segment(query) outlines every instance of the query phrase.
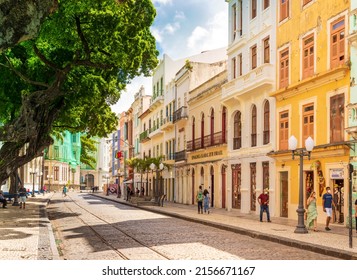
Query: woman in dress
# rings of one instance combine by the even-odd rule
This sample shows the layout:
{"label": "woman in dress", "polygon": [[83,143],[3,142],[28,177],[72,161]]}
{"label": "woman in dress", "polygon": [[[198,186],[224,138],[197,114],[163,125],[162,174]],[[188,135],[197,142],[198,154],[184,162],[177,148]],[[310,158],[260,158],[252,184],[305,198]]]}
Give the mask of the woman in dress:
{"label": "woman in dress", "polygon": [[307,201],[308,210],[307,211],[307,227],[310,229],[313,225],[313,230],[315,231],[319,231],[317,229],[317,218],[318,212],[317,214],[316,199],[316,193],[314,190],[310,195]]}
{"label": "woman in dress", "polygon": [[204,212],[209,214],[210,210],[209,212],[209,204],[210,200],[209,193],[206,188],[203,193],[204,197],[203,200],[203,204]]}

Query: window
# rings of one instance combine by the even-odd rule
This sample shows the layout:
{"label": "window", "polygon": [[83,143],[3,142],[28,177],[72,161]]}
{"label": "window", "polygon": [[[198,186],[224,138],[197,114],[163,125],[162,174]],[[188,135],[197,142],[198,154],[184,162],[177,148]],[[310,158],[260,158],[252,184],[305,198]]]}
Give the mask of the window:
{"label": "window", "polygon": [[305,143],[305,141],[309,136],[313,138],[314,140],[314,106],[313,104],[310,104],[303,106],[303,143]]}
{"label": "window", "polygon": [[304,6],[313,0],[303,0],[303,4]]}
{"label": "window", "polygon": [[253,147],[257,146],[257,112],[255,104],[252,109],[252,114],[251,133],[251,146]]}
{"label": "window", "polygon": [[287,18],[288,18],[289,14],[289,0],[280,0],[280,21],[282,21]]}
{"label": "window", "polygon": [[280,113],[279,124],[279,149],[282,150],[287,150],[288,148],[288,144],[289,126],[289,115],[288,111],[285,111]]}
{"label": "window", "polygon": [[257,15],[257,0],[252,0],[251,3],[251,19],[254,19]]}
{"label": "window", "polygon": [[204,125],[205,127],[204,118],[204,114],[202,114],[201,123],[201,144],[200,148],[203,148],[204,146],[204,130],[205,132]]}
{"label": "window", "polygon": [[331,43],[330,48],[331,58],[330,60],[331,68],[337,67],[345,62],[345,20],[340,18],[339,20],[335,21],[331,24]]}
{"label": "window", "polygon": [[314,36],[313,34],[307,38],[303,40],[303,45],[302,66],[303,76],[302,74],[303,79],[309,77],[311,77],[314,73]]}
{"label": "window", "polygon": [[235,39],[237,31],[237,8],[235,3],[232,7],[232,30],[233,40]]}
{"label": "window", "polygon": [[242,145],[241,140],[242,127],[241,120],[241,112],[239,111],[235,114],[234,119],[234,132],[233,145],[233,149],[240,149]]}
{"label": "window", "polygon": [[267,38],[263,40],[264,54],[263,52],[264,59],[264,63],[270,63],[270,50],[269,37],[267,37]]}
{"label": "window", "polygon": [[252,69],[255,69],[257,66],[257,47],[256,45],[252,47],[251,50],[251,65]]}
{"label": "window", "polygon": [[192,150],[195,150],[195,119],[193,116],[192,123]]}
{"label": "window", "polygon": [[236,58],[234,58],[236,57],[232,58],[232,77],[234,80],[237,76],[236,69],[237,71],[236,66]]}
{"label": "window", "polygon": [[331,143],[344,141],[344,94],[340,94],[334,96],[330,98],[330,141]]}
{"label": "window", "polygon": [[55,181],[59,181],[59,168],[60,167],[56,166],[54,168],[54,179]]}
{"label": "window", "polygon": [[59,157],[59,147],[58,146],[54,146],[54,156],[57,160]]}
{"label": "window", "polygon": [[238,57],[238,76],[242,76],[242,54],[239,54]]}
{"label": "window", "polygon": [[242,36],[243,25],[243,21],[242,4],[242,0],[239,0],[238,3],[238,11],[239,15],[238,20],[238,32],[239,36]]}
{"label": "window", "polygon": [[210,140],[211,143],[209,144],[214,145],[214,111],[212,108],[210,119],[210,135],[211,139]]}
{"label": "window", "polygon": [[264,122],[263,139],[263,143],[264,145],[269,143],[270,141],[270,108],[269,101],[266,101],[264,105]]}
{"label": "window", "polygon": [[280,67],[279,71],[280,75],[280,80],[279,82],[280,88],[283,88],[288,86],[289,78],[289,52],[288,48],[287,48],[280,52],[280,63],[279,67]]}
{"label": "window", "polygon": [[264,10],[268,8],[270,5],[270,0],[264,0],[263,4],[263,8]]}

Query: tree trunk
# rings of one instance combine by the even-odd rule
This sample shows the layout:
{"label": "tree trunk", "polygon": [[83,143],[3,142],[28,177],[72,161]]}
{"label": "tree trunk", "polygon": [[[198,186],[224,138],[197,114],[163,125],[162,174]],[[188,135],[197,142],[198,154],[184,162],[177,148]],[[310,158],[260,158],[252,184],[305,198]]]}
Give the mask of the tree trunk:
{"label": "tree trunk", "polygon": [[44,19],[52,12],[57,9],[58,4],[56,0],[4,0],[0,2],[0,51],[5,48],[13,46],[22,41],[27,40],[36,36]]}

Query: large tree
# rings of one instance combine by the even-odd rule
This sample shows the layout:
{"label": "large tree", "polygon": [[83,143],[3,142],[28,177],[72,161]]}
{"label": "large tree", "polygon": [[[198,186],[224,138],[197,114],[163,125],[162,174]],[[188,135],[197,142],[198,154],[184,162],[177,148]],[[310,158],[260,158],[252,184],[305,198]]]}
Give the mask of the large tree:
{"label": "large tree", "polygon": [[149,75],[151,70],[157,65],[157,52],[154,38],[150,32],[150,27],[155,16],[155,11],[151,0],[84,0],[80,1],[66,0],[59,0],[57,9],[43,22],[38,36],[34,39],[23,42],[10,49],[3,51],[0,55],[0,122],[0,141],[4,142],[0,150],[0,181],[4,180],[19,167],[30,161],[52,143],[51,135],[67,130],[74,132],[83,131],[89,136],[105,136],[116,128],[117,119],[110,106],[118,101],[120,93],[131,79],[140,74]]}

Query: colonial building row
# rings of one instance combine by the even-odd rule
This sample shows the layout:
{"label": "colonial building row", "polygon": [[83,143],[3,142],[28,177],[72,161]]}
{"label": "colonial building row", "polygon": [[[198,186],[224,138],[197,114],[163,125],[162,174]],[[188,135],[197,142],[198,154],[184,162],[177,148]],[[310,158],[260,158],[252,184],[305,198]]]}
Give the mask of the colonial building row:
{"label": "colonial building row", "polygon": [[[226,0],[229,9],[228,28],[229,36],[227,49],[204,52],[196,56],[175,61],[165,54],[153,75],[152,98],[141,89],[129,111],[125,113],[124,125],[118,128],[127,134],[120,142],[126,143],[122,149],[134,149],[131,155],[140,158],[164,155],[164,162],[173,167],[157,172],[149,172],[144,182],[132,171],[132,177],[126,176],[123,180],[132,180],[133,188],[144,183],[149,194],[153,190],[157,174],[161,174],[162,190],[170,201],[195,205],[195,196],[200,185],[209,190],[212,198],[210,205],[228,210],[237,209],[244,213],[258,213],[257,196],[265,189],[269,189],[272,216],[295,218],[298,203],[299,175],[300,167],[288,147],[288,140],[293,134],[298,140],[298,148],[303,148],[308,137],[313,138],[315,146],[310,159],[304,158],[303,172],[304,202],[312,191],[317,191],[319,207],[326,186],[330,186],[336,194],[338,208],[333,219],[342,223],[346,222],[349,181],[348,163],[356,164],[354,136],[357,136],[355,79],[356,73],[356,1],[321,1],[317,0],[285,1],[270,0],[266,1]],[[352,181],[355,195],[355,176]],[[320,222],[325,215],[319,215]]]}

